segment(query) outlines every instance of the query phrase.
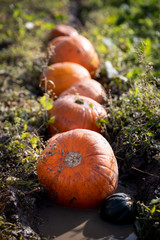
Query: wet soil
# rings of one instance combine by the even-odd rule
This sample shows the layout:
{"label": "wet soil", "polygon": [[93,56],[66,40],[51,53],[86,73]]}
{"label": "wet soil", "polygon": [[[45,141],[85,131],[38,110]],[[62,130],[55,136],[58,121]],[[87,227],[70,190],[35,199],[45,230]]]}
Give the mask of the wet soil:
{"label": "wet soil", "polygon": [[[14,223],[16,222],[18,227],[15,231],[15,236],[18,237],[23,235],[24,239],[43,239],[44,237],[48,239],[74,239],[81,240],[79,239],[87,240],[92,239],[121,240],[119,239],[128,240],[136,240],[137,236],[134,232],[134,225],[123,225],[121,226],[102,221],[99,214],[100,208],[95,209],[83,210],[71,209],[56,205],[49,198],[46,192],[43,188],[38,188],[24,194],[20,190],[15,187],[10,187],[5,197],[4,215],[7,221]],[[154,177],[144,179],[143,174],[139,173],[138,179],[136,174],[122,176],[120,171],[119,185],[116,192],[123,192],[128,194],[135,200],[147,198],[147,200],[152,199],[156,186],[154,181]]]}
{"label": "wet soil", "polygon": [[50,199],[46,199],[42,206],[39,209],[38,213],[41,218],[38,226],[37,226],[41,236],[46,237],[50,239],[64,240],[73,239],[77,240],[98,239],[96,240],[105,239],[119,239],[136,240],[137,238],[135,234],[134,235],[134,230],[132,225],[128,225],[120,226],[108,223],[100,219],[99,214],[99,209],[80,210],[74,209],[65,208],[52,203]]}

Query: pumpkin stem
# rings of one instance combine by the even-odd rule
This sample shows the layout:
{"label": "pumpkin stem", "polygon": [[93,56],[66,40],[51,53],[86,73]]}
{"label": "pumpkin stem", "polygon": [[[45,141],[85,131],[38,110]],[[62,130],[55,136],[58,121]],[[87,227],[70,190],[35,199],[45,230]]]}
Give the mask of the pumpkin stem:
{"label": "pumpkin stem", "polygon": [[71,167],[72,168],[80,164],[81,160],[81,154],[76,152],[69,152],[65,158],[65,163],[67,167]]}

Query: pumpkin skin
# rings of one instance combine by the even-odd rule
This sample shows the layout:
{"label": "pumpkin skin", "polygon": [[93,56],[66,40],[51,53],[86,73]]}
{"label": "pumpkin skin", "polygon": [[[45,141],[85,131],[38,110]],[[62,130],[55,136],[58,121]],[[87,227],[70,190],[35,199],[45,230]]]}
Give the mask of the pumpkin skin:
{"label": "pumpkin skin", "polygon": [[80,81],[71,86],[70,88],[63,92],[62,93],[59,97],[71,94],[75,94],[74,95],[78,93],[79,95],[89,97],[101,104],[102,104],[106,101],[107,97],[105,90],[101,84],[95,80],[93,79],[89,79],[86,81]]}
{"label": "pumpkin skin", "polygon": [[116,160],[112,148],[103,136],[95,132],[84,129],[78,129],[58,134],[49,139],[48,144],[39,159],[37,167],[37,172],[39,181],[48,191],[50,197],[57,203],[66,207],[79,208],[92,208],[96,207],[108,196],[114,193],[117,186],[118,178],[118,169]]}
{"label": "pumpkin skin", "polygon": [[81,35],[77,35],[77,36],[70,37],[66,37],[66,39],[57,43],[55,46],[53,55],[50,57],[49,64],[51,64],[59,62],[74,62],[79,64],[86,68],[90,73],[92,77],[94,77],[99,65],[99,61],[98,56],[90,41],[88,39]]}
{"label": "pumpkin skin", "polygon": [[[42,74],[41,75],[41,87],[45,87],[45,91],[49,91],[51,92],[50,94],[52,97],[55,93],[56,96],[58,96],[64,91],[70,87],[75,83],[81,80],[85,81],[85,79],[90,79],[91,77],[88,71],[82,66],[78,64],[69,62],[65,62],[63,63],[59,63],[53,64],[47,68],[43,70]],[[50,83],[52,82],[53,84]],[[46,78],[46,82],[45,80]],[[45,85],[46,83],[46,87]]]}
{"label": "pumpkin skin", "polygon": [[73,36],[78,35],[78,33],[76,29],[68,25],[65,25],[62,24],[58,25],[54,28],[51,30],[50,35],[50,36],[52,39],[60,36]]}
{"label": "pumpkin skin", "polygon": [[57,37],[50,41],[49,45],[53,45],[54,46],[60,42],[61,41],[68,39],[68,37],[64,36],[60,36],[58,37]]}
{"label": "pumpkin skin", "polygon": [[106,198],[102,204],[100,211],[100,215],[103,220],[118,224],[128,224],[133,223],[134,219],[135,221],[136,209],[136,205],[135,203],[128,194],[122,193],[116,193]]}
{"label": "pumpkin skin", "polygon": [[48,129],[50,134],[52,135],[58,132],[63,132],[71,130],[78,128],[84,129],[88,129],[101,133],[102,129],[97,126],[96,122],[101,118],[107,118],[107,114],[103,106],[98,103],[92,99],[84,96],[68,95],[66,95],[66,96],[58,98],[54,103],[54,104],[53,108],[49,111],[49,115],[50,117],[54,116],[55,117],[55,121],[49,125]]}
{"label": "pumpkin skin", "polygon": [[54,51],[55,45],[62,41],[67,39],[67,37],[65,36],[60,36],[58,37],[57,37],[51,40],[48,45],[47,50],[47,59],[51,59],[49,58],[53,55]]}

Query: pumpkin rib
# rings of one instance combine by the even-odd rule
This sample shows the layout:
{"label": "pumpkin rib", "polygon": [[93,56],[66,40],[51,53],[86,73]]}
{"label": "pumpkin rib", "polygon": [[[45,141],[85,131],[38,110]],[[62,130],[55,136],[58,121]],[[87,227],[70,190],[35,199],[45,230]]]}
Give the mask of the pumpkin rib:
{"label": "pumpkin rib", "polygon": [[[100,183],[96,181],[96,178],[95,181],[93,183],[97,189],[98,189],[101,194],[102,190],[104,190],[104,188],[99,184]],[[91,174],[94,178],[93,179],[95,178],[95,174],[97,174],[97,172],[96,171],[92,169],[92,170],[89,171],[89,175],[91,178]],[[104,177],[103,175],[102,177]],[[99,178],[99,175],[98,176]],[[87,181],[86,180],[86,182],[87,182]]]}
{"label": "pumpkin rib", "polygon": [[[94,152],[94,150],[93,146],[97,144],[95,141],[95,143],[92,143],[94,144],[89,146],[92,148],[92,152],[88,155],[84,157],[88,157],[92,154],[96,155],[94,156],[99,155],[105,155],[102,151],[101,153],[99,152]],[[110,144],[108,144],[107,147],[110,148],[110,152],[111,150],[113,152],[112,148],[110,146]],[[94,140],[96,141],[96,139]],[[87,152],[87,154],[88,154],[88,153]]]}
{"label": "pumpkin rib", "polygon": [[[94,155],[97,156],[105,156],[105,154],[103,153],[94,153]],[[93,153],[91,153],[85,156],[83,157],[88,157],[92,155]]]}
{"label": "pumpkin rib", "polygon": [[[99,156],[106,156],[104,155],[106,154],[102,153],[97,152],[99,153],[94,153],[94,156],[98,155]],[[105,167],[108,168],[109,171],[109,167],[107,167],[104,165],[102,165],[102,163],[95,163],[95,165],[96,165],[100,164],[101,167]],[[84,159],[89,157],[89,156],[93,154],[93,151],[90,155],[84,156]],[[115,175],[117,173],[113,170],[111,170],[114,172]],[[112,181],[110,179],[110,185]],[[93,145],[92,146],[93,148]]]}
{"label": "pumpkin rib", "polygon": [[[105,167],[109,169],[109,167],[107,167],[106,166],[101,164],[102,167]],[[114,170],[113,170],[114,171]],[[115,173],[115,172],[114,173]]]}
{"label": "pumpkin rib", "polygon": [[[111,179],[107,179],[109,184],[113,185],[112,184]],[[91,170],[95,173],[98,173],[98,171],[94,169]],[[104,178],[106,176],[101,173],[101,174]],[[113,187],[112,185],[113,189],[115,188]],[[106,167],[106,166],[105,165],[105,167]]]}
{"label": "pumpkin rib", "polygon": [[[101,163],[97,163],[93,166],[95,166],[94,171],[96,171],[95,168],[96,170],[96,166],[103,167],[103,168],[107,168],[109,170],[111,169],[105,165],[104,165]],[[113,172],[115,176],[116,174],[116,173],[113,169],[112,172],[112,174]],[[111,181],[112,182],[110,178],[108,179],[107,179],[110,183],[111,185]]]}

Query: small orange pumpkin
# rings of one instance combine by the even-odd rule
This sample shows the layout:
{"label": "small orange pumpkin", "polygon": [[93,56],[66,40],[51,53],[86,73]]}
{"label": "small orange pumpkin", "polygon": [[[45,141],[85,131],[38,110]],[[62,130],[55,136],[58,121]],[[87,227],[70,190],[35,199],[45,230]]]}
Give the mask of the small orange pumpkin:
{"label": "small orange pumpkin", "polygon": [[50,35],[52,39],[60,36],[73,36],[78,35],[78,33],[76,29],[68,25],[65,25],[61,24],[59,25],[58,25],[54,28],[51,30]]}
{"label": "small orange pumpkin", "polygon": [[66,39],[62,41],[59,41],[55,46],[54,51],[51,57],[50,58],[49,64],[51,64],[59,62],[74,62],[79,64],[86,68],[90,73],[93,78],[99,65],[99,59],[97,54],[93,46],[89,40],[83,36],[81,35],[75,35],[77,36],[69,37],[65,37]]}
{"label": "small orange pumpkin", "polygon": [[78,128],[85,129],[89,129],[100,133],[102,129],[101,128],[97,126],[97,121],[102,118],[107,118],[107,114],[103,106],[101,105],[97,102],[90,98],[83,96],[70,95],[66,95],[66,96],[58,98],[54,103],[53,107],[49,112],[50,117],[55,116],[55,121],[49,125],[49,133],[52,135],[56,133],[57,132],[64,132],[70,130],[72,130]]}
{"label": "small orange pumpkin", "polygon": [[101,104],[105,102],[107,98],[105,90],[102,85],[98,82],[92,79],[89,79],[85,81],[80,81],[71,86],[70,88],[63,92],[62,93],[59,97],[71,94],[75,94],[74,95],[78,93],[79,95],[89,97]]}
{"label": "small orange pumpkin", "polygon": [[41,87],[45,87],[45,91],[49,91],[51,96],[55,95],[58,96],[64,91],[70,87],[75,83],[81,80],[85,81],[85,79],[87,79],[91,78],[91,77],[88,71],[82,66],[78,64],[69,62],[62,62],[64,63],[59,63],[53,64],[45,69],[43,71],[41,75]]}
{"label": "small orange pumpkin", "polygon": [[38,162],[37,171],[39,182],[47,189],[50,196],[55,202],[66,207],[81,208],[93,208],[99,206],[104,199],[115,192],[118,180],[118,166],[112,148],[105,138],[101,135],[99,133],[84,129],[76,129],[53,136],[49,141],[47,146],[42,153]]}

